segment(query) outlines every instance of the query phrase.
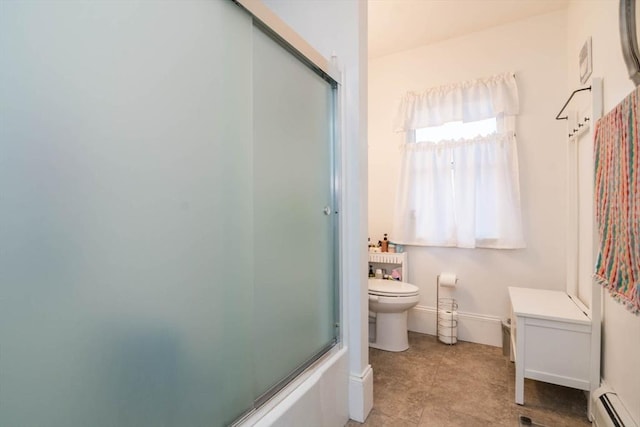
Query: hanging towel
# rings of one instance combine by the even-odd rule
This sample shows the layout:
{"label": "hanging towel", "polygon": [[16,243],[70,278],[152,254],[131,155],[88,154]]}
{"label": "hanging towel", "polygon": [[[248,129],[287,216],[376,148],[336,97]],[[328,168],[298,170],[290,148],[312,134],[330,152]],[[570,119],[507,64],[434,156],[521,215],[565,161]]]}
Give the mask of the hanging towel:
{"label": "hanging towel", "polygon": [[595,161],[595,215],[600,241],[600,245],[594,278],[617,300],[622,303],[633,313],[640,314],[640,131],[640,88],[636,88],[632,93],[610,112],[596,123],[594,151]]}

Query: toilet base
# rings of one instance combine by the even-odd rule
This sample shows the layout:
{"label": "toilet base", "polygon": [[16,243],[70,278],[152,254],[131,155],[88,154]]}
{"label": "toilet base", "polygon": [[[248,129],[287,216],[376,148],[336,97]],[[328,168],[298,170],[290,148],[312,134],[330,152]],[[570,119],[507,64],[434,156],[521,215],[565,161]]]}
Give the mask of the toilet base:
{"label": "toilet base", "polygon": [[407,325],[407,310],[400,313],[376,313],[375,332],[375,341],[368,343],[370,347],[386,351],[397,352],[406,351],[409,347]]}

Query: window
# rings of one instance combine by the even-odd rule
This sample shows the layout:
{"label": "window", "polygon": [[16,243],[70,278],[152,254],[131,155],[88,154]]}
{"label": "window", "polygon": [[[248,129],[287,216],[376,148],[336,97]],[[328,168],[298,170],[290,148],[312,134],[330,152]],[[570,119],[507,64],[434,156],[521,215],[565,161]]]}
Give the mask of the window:
{"label": "window", "polygon": [[400,243],[429,246],[508,248],[524,247],[521,223],[517,151],[512,117],[514,108],[502,98],[509,93],[517,106],[514,75],[504,75],[485,80],[479,80],[445,88],[439,88],[405,99],[404,111],[407,142],[403,147],[403,156],[392,238]]}
{"label": "window", "polygon": [[496,117],[465,123],[461,121],[449,122],[439,126],[420,128],[415,130],[415,142],[432,142],[436,143],[447,140],[470,139],[480,136],[486,136],[497,131],[497,127]]}

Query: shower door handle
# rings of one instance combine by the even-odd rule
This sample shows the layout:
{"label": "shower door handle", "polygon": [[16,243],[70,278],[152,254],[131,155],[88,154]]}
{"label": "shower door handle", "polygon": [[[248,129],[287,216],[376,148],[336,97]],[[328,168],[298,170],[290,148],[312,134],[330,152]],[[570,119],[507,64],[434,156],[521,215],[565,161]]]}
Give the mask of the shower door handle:
{"label": "shower door handle", "polygon": [[324,214],[327,215],[327,216],[331,214],[331,208],[330,206],[326,206],[323,210]]}

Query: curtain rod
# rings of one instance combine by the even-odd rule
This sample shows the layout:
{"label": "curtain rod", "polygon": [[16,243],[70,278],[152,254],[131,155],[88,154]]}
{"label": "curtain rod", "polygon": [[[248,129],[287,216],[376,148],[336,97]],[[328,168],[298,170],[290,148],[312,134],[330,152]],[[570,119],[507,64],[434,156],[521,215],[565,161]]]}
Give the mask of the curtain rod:
{"label": "curtain rod", "polygon": [[577,89],[573,91],[568,99],[565,103],[560,111],[557,115],[555,119],[558,120],[568,120],[568,116],[560,117],[560,116],[564,111],[567,106],[570,102],[575,94],[579,92],[587,90],[591,91],[592,87],[588,85],[588,87]]}

